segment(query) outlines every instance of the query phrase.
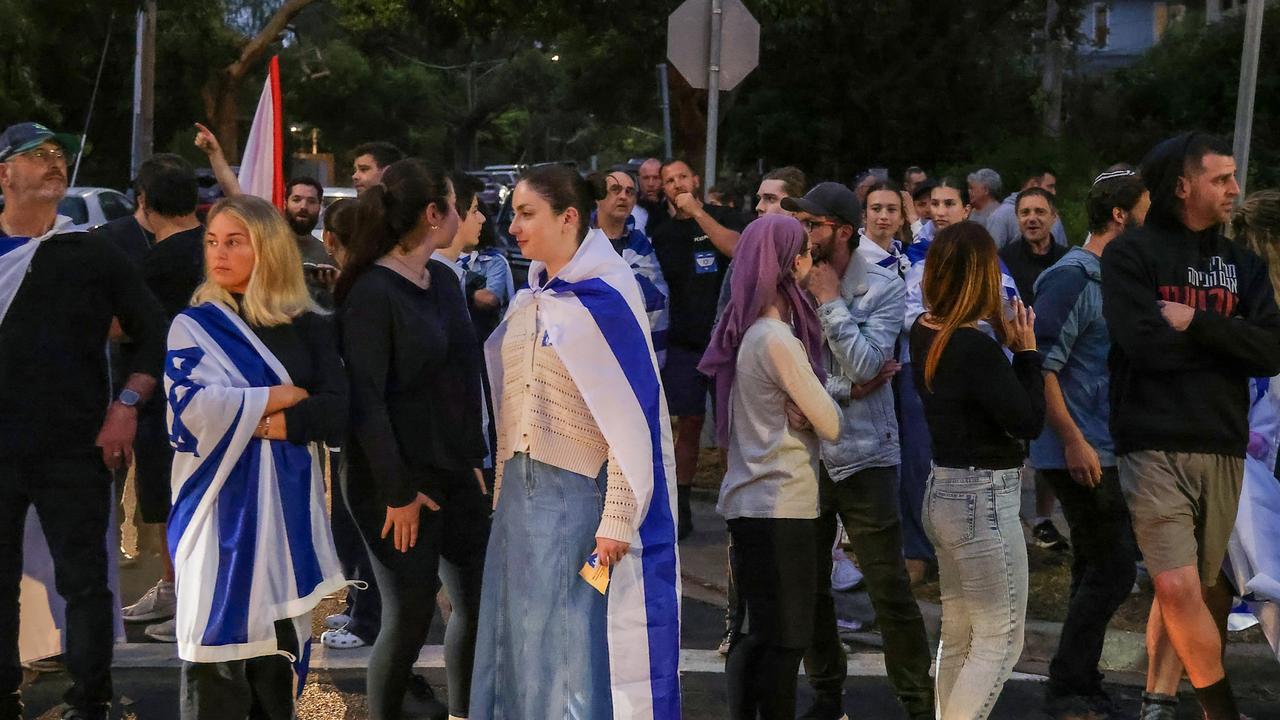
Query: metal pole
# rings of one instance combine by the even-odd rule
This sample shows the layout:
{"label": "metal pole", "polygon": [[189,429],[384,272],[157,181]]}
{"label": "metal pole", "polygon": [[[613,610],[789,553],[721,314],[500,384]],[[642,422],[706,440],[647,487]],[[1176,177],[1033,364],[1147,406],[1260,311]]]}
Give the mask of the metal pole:
{"label": "metal pole", "polygon": [[69,185],[75,187],[77,179],[87,135],[93,112],[109,45],[110,37],[114,19],[114,9],[110,14],[107,26],[106,37],[96,76],[94,87],[92,91],[80,144],[80,149],[77,153],[75,162]]}
{"label": "metal pole", "polygon": [[1240,188],[1240,194],[1237,198],[1237,204],[1245,198],[1250,149],[1259,54],[1263,22],[1264,0],[1249,0],[1247,10],[1244,43],[1242,54],[1234,137],[1233,152],[1237,167],[1237,177]]}
{"label": "metal pole", "polygon": [[717,135],[719,107],[720,67],[722,19],[723,15],[721,0],[711,0],[708,76],[707,127],[706,154],[704,172],[704,193],[716,184]]}
{"label": "metal pole", "polygon": [[664,160],[669,160],[673,157],[668,77],[666,63],[659,63],[657,67],[663,119]]}
{"label": "metal pole", "polygon": [[131,170],[131,178],[136,176],[141,163],[150,158],[153,150],[155,31],[156,5],[154,0],[143,0],[137,15],[136,48],[134,80],[133,122]]}

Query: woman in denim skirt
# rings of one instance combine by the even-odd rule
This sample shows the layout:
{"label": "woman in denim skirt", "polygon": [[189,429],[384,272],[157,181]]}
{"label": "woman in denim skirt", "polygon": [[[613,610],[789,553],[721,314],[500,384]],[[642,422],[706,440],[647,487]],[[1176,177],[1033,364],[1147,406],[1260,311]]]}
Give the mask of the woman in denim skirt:
{"label": "woman in denim skirt", "polygon": [[[1043,384],[1034,331],[1034,312],[1017,298],[1006,301],[994,241],[982,225],[964,221],[941,230],[928,250],[922,283],[925,310],[909,332],[914,380],[920,391],[932,440],[933,466],[927,485],[922,520],[938,555],[943,615],[935,678],[940,720],[981,720],[987,717],[1022,650],[1028,583],[1025,543],[1020,518],[1020,468],[1026,455],[1023,441],[1038,437],[1044,420]],[[1012,354],[1012,363],[1001,347],[1002,342]]]}
{"label": "woman in denim skirt", "polygon": [[591,208],[604,194],[603,182],[589,183],[567,166],[546,166],[527,173],[514,189],[512,233],[531,264],[528,288],[517,295],[505,320],[486,343],[497,430],[496,508],[486,559],[470,710],[473,720],[549,718],[583,720],[679,718],[679,602],[673,495],[675,487],[670,421],[663,398],[643,300],[633,272],[600,230],[588,231]]}

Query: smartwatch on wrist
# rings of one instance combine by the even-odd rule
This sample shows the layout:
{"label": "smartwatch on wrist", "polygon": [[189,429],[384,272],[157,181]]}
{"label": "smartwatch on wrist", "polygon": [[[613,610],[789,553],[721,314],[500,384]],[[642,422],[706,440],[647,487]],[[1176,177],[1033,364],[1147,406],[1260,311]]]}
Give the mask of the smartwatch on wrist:
{"label": "smartwatch on wrist", "polygon": [[127,407],[136,408],[141,400],[140,394],[133,390],[127,387],[122,389],[117,398],[117,402]]}

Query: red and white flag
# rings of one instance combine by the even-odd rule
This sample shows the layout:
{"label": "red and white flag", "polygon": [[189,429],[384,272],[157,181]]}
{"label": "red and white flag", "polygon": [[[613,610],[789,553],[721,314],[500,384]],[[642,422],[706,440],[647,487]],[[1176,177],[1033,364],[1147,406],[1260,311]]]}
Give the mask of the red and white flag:
{"label": "red and white flag", "polygon": [[270,62],[268,74],[242,156],[238,179],[242,192],[264,198],[281,209],[284,205],[283,148],[283,118],[278,56],[273,56]]}

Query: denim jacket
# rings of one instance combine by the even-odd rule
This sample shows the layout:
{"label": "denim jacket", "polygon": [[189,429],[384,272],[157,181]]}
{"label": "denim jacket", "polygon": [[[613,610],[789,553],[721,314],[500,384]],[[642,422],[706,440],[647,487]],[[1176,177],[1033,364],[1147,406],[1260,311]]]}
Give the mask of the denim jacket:
{"label": "denim jacket", "polygon": [[822,458],[832,478],[838,481],[866,468],[895,466],[899,463],[899,441],[892,386],[888,383],[859,400],[850,400],[852,385],[865,383],[877,375],[885,361],[893,358],[905,310],[906,288],[896,271],[868,263],[859,253],[854,252],[842,279],[839,298],[821,305],[817,311],[825,339],[824,358],[828,371],[827,390],[840,407],[842,419],[839,437],[833,442],[822,442]]}
{"label": "denim jacket", "polygon": [[[1109,429],[1109,372],[1107,363],[1111,344],[1107,324],[1102,315],[1101,264],[1098,257],[1080,248],[1073,248],[1060,260],[1042,273],[1036,282],[1035,325],[1038,346],[1043,358],[1043,371],[1056,373],[1068,412],[1088,443],[1094,448],[1103,467],[1115,466],[1114,444]],[[1065,469],[1064,446],[1047,422],[1041,435],[1030,444],[1030,464],[1039,469]]]}

